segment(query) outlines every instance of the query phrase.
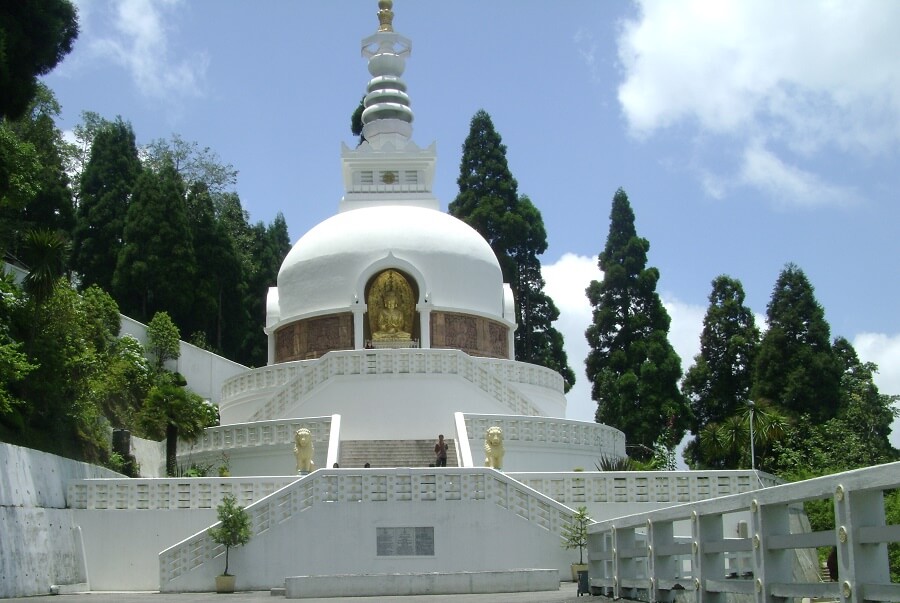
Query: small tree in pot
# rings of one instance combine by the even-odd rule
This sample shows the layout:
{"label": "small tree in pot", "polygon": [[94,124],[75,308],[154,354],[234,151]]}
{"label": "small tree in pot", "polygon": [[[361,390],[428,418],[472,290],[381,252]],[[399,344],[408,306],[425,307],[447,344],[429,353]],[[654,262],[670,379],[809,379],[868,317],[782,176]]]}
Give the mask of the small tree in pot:
{"label": "small tree in pot", "polygon": [[216,577],[217,592],[233,592],[235,576],[228,574],[229,554],[230,548],[245,545],[252,537],[250,519],[244,508],[238,505],[235,497],[230,494],[223,496],[222,503],[217,506],[217,515],[220,523],[207,531],[210,537],[215,543],[226,546],[225,570],[223,574]]}
{"label": "small tree in pot", "polygon": [[577,571],[586,569],[583,552],[587,542],[587,526],[592,521],[585,506],[580,506],[576,510],[572,517],[572,522],[564,526],[562,532],[563,541],[562,546],[566,549],[573,549],[577,548],[579,551],[579,564],[572,564],[572,570],[573,580],[577,580]]}

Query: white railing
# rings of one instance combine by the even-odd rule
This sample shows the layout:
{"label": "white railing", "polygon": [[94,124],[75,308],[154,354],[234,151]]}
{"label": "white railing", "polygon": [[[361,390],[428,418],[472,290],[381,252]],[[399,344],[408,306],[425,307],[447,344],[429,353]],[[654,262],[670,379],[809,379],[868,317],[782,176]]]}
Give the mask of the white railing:
{"label": "white railing", "polygon": [[[572,510],[495,470],[482,468],[454,469],[404,469],[380,470],[320,469],[246,508],[252,523],[252,533],[257,536],[282,523],[293,515],[320,504],[348,503],[359,504],[389,504],[403,502],[445,501],[474,502],[496,505],[517,515],[550,532],[561,536],[563,527],[572,521]],[[160,553],[160,589],[165,592],[169,583],[185,573],[195,570],[224,552],[224,548],[213,542],[204,530]]]}
{"label": "white railing", "polygon": [[[307,361],[302,369],[277,388],[271,388],[272,395],[267,403],[250,416],[251,421],[260,420],[277,415],[332,378],[359,375],[390,374],[396,375],[411,374],[427,374],[456,375],[470,382],[511,410],[513,414],[526,415],[541,415],[540,411],[524,396],[512,387],[492,369],[481,361],[457,350],[421,349],[406,349],[333,351],[314,361]],[[280,373],[275,379],[287,375]]]}
{"label": "white railing", "polygon": [[775,476],[760,472],[734,470],[730,471],[583,472],[553,473],[510,473],[515,479],[565,505],[573,507],[589,503],[663,503],[676,504],[694,502],[751,491],[781,483]]}
{"label": "white railing", "polygon": [[232,403],[243,394],[251,393],[255,396],[267,390],[274,390],[288,382],[304,369],[303,361],[292,361],[249,370],[227,380],[223,383],[221,395],[221,404]]}
{"label": "white railing", "polygon": [[233,494],[241,506],[246,506],[265,497],[297,480],[296,475],[246,478],[192,478],[188,479],[170,478],[142,479],[91,479],[71,480],[67,487],[67,507],[74,509],[97,510],[180,510],[215,509],[225,494]]}
{"label": "white railing", "polygon": [[[900,585],[891,584],[887,544],[900,541],[900,525],[886,523],[883,492],[900,487],[900,463],[893,463],[686,505],[682,505],[600,522],[589,527],[588,547],[590,586],[608,596],[656,602],[671,601],[675,591],[687,591],[684,595],[695,601],[723,601],[726,593],[749,595],[758,603],[782,601],[786,598],[826,598],[848,602],[900,600]],[[801,502],[829,498],[834,504],[835,528],[817,532],[804,531],[793,518]],[[816,547],[836,550],[838,582],[820,582],[814,570],[805,576],[793,569],[799,558],[814,558]],[[745,513],[750,519],[746,537],[723,530],[723,516],[736,513]],[[678,538],[673,527],[676,522],[690,524],[690,537]],[[740,560],[742,571],[735,571],[733,560]]]}
{"label": "white railing", "polygon": [[555,418],[473,414],[464,414],[468,434],[473,438],[478,439],[483,437],[489,427],[498,426],[502,429],[505,443],[509,444],[518,442],[551,446],[581,447],[593,450],[597,456],[606,455],[625,456],[625,437],[623,432],[607,425]]}
{"label": "white railing", "polygon": [[285,419],[233,424],[208,428],[194,441],[179,440],[177,451],[178,457],[213,452],[227,452],[237,449],[283,445],[293,445],[296,431],[302,427],[309,429],[315,443],[323,443],[329,441],[332,420],[331,416],[302,419]]}
{"label": "white railing", "polygon": [[489,358],[480,358],[478,362],[487,366],[505,381],[539,386],[562,393],[564,392],[564,382],[562,376],[556,371],[539,365],[522,362]]}

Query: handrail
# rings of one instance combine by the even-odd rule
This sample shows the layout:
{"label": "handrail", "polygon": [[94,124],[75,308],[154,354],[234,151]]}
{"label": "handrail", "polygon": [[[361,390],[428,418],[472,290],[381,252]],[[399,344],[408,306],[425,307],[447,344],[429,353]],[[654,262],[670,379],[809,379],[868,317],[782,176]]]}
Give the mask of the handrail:
{"label": "handrail", "polygon": [[334,377],[374,374],[444,374],[455,375],[465,379],[509,408],[516,415],[541,415],[540,411],[525,397],[500,377],[489,365],[458,350],[401,348],[397,349],[332,351],[313,361],[308,361],[277,388],[266,404],[251,415],[249,421],[260,420],[277,415],[293,403]]}
{"label": "handrail", "polygon": [[180,456],[184,455],[277,445],[293,445],[296,430],[302,427],[309,429],[315,443],[320,443],[329,441],[333,416],[320,417],[283,419],[230,424],[207,428],[193,441],[179,439],[176,453]]}
{"label": "handrail", "polygon": [[[900,585],[891,583],[886,545],[900,541],[900,525],[886,523],[883,492],[900,487],[900,463],[892,463],[784,485],[602,521],[589,527],[588,543],[590,586],[609,596],[655,602],[671,600],[674,590],[694,591],[695,601],[715,599],[722,593],[753,594],[758,602],[774,602],[783,598],[829,597],[843,601],[900,601]],[[795,577],[792,564],[804,550],[816,547],[835,547],[839,581],[825,584],[812,577]],[[801,502],[818,499],[832,499],[835,512],[835,525],[833,530],[803,533],[792,520]],[[750,518],[746,537],[723,530],[723,517],[739,512]],[[690,526],[690,537],[677,537],[675,523],[684,522]],[[744,565],[741,572],[734,571],[730,561],[739,557]]]}

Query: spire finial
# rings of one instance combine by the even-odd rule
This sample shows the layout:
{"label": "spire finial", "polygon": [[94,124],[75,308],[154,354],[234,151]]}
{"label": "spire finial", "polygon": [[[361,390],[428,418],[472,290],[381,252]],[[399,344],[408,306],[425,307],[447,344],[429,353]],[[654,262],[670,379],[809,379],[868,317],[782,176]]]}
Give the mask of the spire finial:
{"label": "spire finial", "polygon": [[379,24],[378,32],[393,32],[392,22],[394,14],[392,10],[392,0],[379,0],[378,4],[379,8],[378,14]]}

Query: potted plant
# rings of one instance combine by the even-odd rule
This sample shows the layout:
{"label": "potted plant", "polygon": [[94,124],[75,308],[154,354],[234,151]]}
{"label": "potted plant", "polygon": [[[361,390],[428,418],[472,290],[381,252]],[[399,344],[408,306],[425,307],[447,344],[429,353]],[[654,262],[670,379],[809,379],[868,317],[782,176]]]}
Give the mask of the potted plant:
{"label": "potted plant", "polygon": [[564,526],[562,533],[563,539],[562,546],[566,549],[573,549],[577,548],[579,551],[579,562],[576,564],[572,564],[571,568],[573,581],[578,581],[578,571],[587,571],[587,566],[584,562],[584,556],[583,552],[587,542],[587,527],[591,520],[586,507],[581,505],[572,516],[572,522]]}
{"label": "potted plant", "polygon": [[230,548],[244,545],[249,541],[252,535],[249,515],[245,511],[243,507],[237,505],[236,498],[231,494],[226,494],[223,498],[221,504],[217,506],[217,515],[220,523],[209,529],[208,534],[215,543],[225,546],[225,566],[224,573],[216,577],[216,591],[220,593],[229,593],[234,592],[235,576],[228,573],[229,552]]}

